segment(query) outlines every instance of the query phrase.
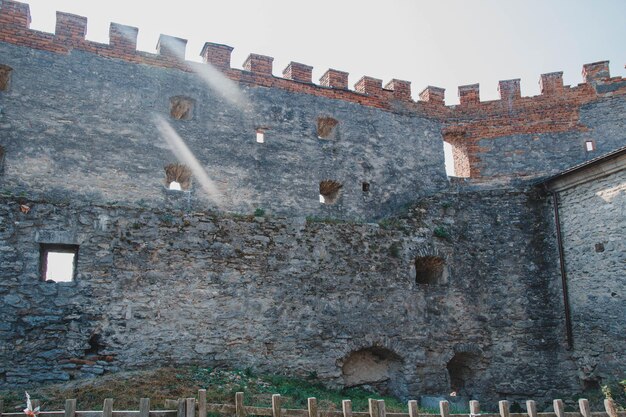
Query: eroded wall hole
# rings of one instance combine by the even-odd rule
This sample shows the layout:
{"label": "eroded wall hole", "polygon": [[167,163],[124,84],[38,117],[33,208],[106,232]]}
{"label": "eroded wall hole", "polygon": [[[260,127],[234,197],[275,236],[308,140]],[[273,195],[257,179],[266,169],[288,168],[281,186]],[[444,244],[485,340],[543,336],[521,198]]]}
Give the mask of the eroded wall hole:
{"label": "eroded wall hole", "polygon": [[9,89],[10,85],[11,78],[12,68],[6,65],[2,64],[0,64],[0,91],[6,91]]}
{"label": "eroded wall hole", "polygon": [[447,282],[448,274],[448,269],[444,259],[438,256],[427,255],[429,256],[416,257],[415,262],[415,268],[416,274],[415,278],[417,284],[442,284]]}
{"label": "eroded wall hole", "polygon": [[341,189],[343,185],[337,181],[331,180],[325,180],[320,182],[319,189],[320,203],[325,204],[332,204],[336,202],[339,197]]}
{"label": "eroded wall hole", "polygon": [[471,387],[478,381],[478,377],[480,365],[480,355],[473,352],[457,352],[447,364],[447,369],[449,377],[450,389],[460,395],[467,396],[465,395],[471,394]]}
{"label": "eroded wall hole", "polygon": [[164,167],[166,175],[166,184],[169,190],[188,190],[191,186],[191,182],[192,174],[190,169],[186,165],[178,163],[172,163]]}
{"label": "eroded wall hole", "polygon": [[192,119],[193,115],[193,111],[195,106],[195,100],[191,98],[184,96],[175,96],[170,98],[170,113],[173,118],[177,120],[188,120]]}
{"label": "eroded wall hole", "polygon": [[374,388],[382,394],[398,394],[399,387],[402,383],[401,378],[401,368],[403,360],[400,356],[388,349],[381,347],[371,347],[351,352],[344,360],[342,367],[342,374],[345,387],[351,387],[368,385]]}
{"label": "eroded wall hole", "polygon": [[88,341],[89,347],[84,351],[85,355],[100,355],[102,351],[106,347],[102,340],[102,336],[98,333],[93,333],[90,337]]}
{"label": "eroded wall hole", "polygon": [[317,132],[318,138],[323,139],[329,139],[333,138],[335,129],[339,122],[335,119],[331,117],[319,117],[317,121]]}

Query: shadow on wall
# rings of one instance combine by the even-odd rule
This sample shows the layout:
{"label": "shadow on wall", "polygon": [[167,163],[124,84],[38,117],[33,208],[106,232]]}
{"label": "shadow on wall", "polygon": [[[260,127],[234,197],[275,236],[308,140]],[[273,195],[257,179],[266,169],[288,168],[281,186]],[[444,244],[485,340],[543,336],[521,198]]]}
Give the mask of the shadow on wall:
{"label": "shadow on wall", "polygon": [[370,386],[383,395],[400,395],[400,388],[403,384],[401,372],[403,359],[400,356],[388,349],[380,347],[372,347],[350,352],[343,361],[342,370],[342,375],[345,387],[366,386]]}

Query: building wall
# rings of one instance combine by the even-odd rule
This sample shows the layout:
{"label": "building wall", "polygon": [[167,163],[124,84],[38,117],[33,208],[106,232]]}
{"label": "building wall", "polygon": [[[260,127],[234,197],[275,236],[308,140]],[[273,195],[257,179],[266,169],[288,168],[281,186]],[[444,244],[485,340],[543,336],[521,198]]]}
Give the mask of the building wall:
{"label": "building wall", "polygon": [[[0,308],[2,350],[0,372],[2,384],[58,381],[147,366],[198,363],[306,375],[312,371],[329,384],[343,386],[343,363],[358,369],[359,354],[349,362],[352,353],[369,349],[390,362],[391,379],[383,381],[384,389],[402,397],[448,394],[452,388],[447,365],[456,354],[466,354],[475,373],[467,377],[461,394],[492,401],[499,398],[550,398],[554,393],[572,390],[573,372],[566,359],[558,271],[546,254],[553,253],[553,241],[542,229],[547,205],[524,191],[494,191],[465,194],[449,193],[423,200],[404,217],[377,224],[323,222],[290,218],[225,216],[210,213],[71,204],[62,206],[44,202],[20,201],[31,209],[23,214],[16,199],[2,200]],[[40,243],[79,243],[77,278],[73,283],[41,282],[39,266]],[[449,272],[445,284],[417,284],[415,259],[426,253],[444,258]],[[444,230],[443,238],[433,236],[435,229]]]}
{"label": "building wall", "polygon": [[572,319],[574,348],[573,355],[580,371],[580,378],[591,384],[623,379],[624,369],[621,364],[625,363],[626,342],[623,336],[626,313],[626,275],[625,271],[626,259],[626,171],[622,170],[600,179],[586,182],[559,193],[559,206]]}
{"label": "building wall", "polygon": [[[219,194],[219,201],[207,197],[197,174],[193,182],[191,199],[193,206],[250,214],[258,207],[272,213],[301,216],[313,215],[352,218],[376,218],[389,213],[420,196],[424,196],[447,186],[440,123],[424,117],[396,114],[343,101],[255,86],[234,86],[240,99],[236,104],[225,99],[196,73],[144,65],[130,64],[76,51],[67,56],[0,44],[3,61],[13,68],[10,90],[2,95],[1,144],[6,151],[3,187],[59,200],[79,199],[97,204],[113,202],[160,206],[166,201],[164,166],[178,160],[163,137],[163,129],[157,118],[161,118],[177,132],[213,182]],[[174,120],[170,115],[170,97],[187,96],[195,101],[192,120]],[[319,201],[319,183],[327,178],[342,183],[341,197],[335,205],[321,205]],[[339,122],[329,139],[317,138],[318,117],[332,117]],[[265,127],[265,144],[256,143],[256,130]],[[369,192],[362,192],[362,182],[370,183]]]}

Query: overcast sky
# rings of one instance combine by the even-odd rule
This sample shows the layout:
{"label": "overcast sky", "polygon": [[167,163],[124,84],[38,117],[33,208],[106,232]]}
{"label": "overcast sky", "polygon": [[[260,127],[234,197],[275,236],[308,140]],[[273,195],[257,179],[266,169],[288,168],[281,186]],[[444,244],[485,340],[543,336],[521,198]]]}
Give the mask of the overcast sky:
{"label": "overcast sky", "polygon": [[290,60],[314,66],[313,75],[315,83],[327,68],[350,72],[350,87],[364,74],[383,79],[383,84],[393,78],[411,80],[414,98],[427,84],[446,88],[446,103],[458,103],[457,86],[480,82],[482,100],[497,99],[497,80],[521,78],[522,95],[539,94],[538,83],[540,73],[564,71],[564,84],[576,85],[582,81],[581,72],[583,63],[610,60],[611,76],[626,76],[626,0],[430,0],[400,0],[372,1],[320,0],[309,2],[293,0],[153,1],[111,0],[26,0],[30,5],[33,29],[54,32],[55,10],[63,11],[88,17],[87,39],[107,43],[109,22],[115,22],[139,27],[138,48],[153,53],[160,33],[188,39],[187,59],[196,61],[205,40],[234,46],[232,67],[239,68],[250,52],[274,57],[274,75],[280,76]]}

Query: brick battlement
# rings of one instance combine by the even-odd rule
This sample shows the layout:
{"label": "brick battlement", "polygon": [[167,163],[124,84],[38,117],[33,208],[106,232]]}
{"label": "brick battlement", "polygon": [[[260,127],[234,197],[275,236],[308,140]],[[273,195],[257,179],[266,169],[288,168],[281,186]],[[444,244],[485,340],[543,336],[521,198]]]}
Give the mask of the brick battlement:
{"label": "brick battlement", "polygon": [[[382,86],[382,80],[367,76],[361,77],[352,90],[348,89],[348,73],[330,69],[323,75],[319,85],[311,83],[312,66],[292,62],[282,71],[283,78],[273,76],[272,57],[255,54],[250,54],[243,65],[243,69],[231,68],[231,46],[207,42],[200,53],[205,63],[212,64],[229,78],[241,83],[271,87],[347,101],[386,110],[414,111],[441,117],[463,118],[474,112],[507,113],[513,108],[523,111],[536,105],[541,108],[548,104],[547,100],[570,101],[578,105],[583,101],[593,99],[599,94],[626,94],[626,79],[620,77],[610,78],[607,60],[583,66],[584,83],[572,88],[562,85],[562,73],[543,74],[540,79],[541,95],[534,97],[520,97],[519,79],[499,81],[500,100],[484,102],[479,101],[479,84],[459,87],[460,105],[445,107],[443,88],[429,86],[420,93],[418,102],[411,99],[410,82],[394,79]],[[11,0],[0,0],[0,41],[56,53],[67,54],[74,49],[93,53],[104,57],[124,60],[130,62],[191,71],[191,63],[184,60],[187,40],[161,34],[156,47],[157,54],[136,51],[138,28],[111,22],[109,45],[86,40],[87,18],[57,11],[57,22],[54,34],[29,29],[31,20],[29,5]]]}

